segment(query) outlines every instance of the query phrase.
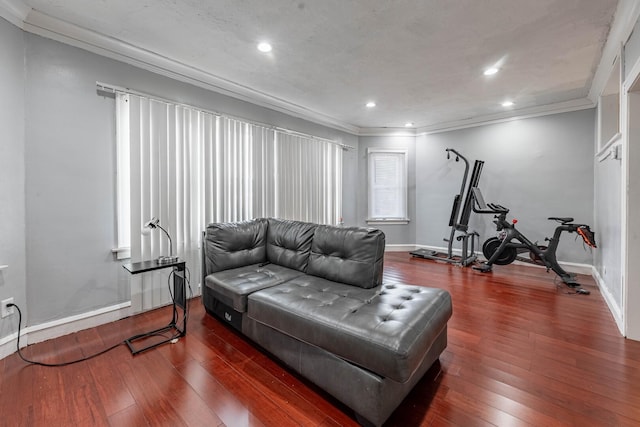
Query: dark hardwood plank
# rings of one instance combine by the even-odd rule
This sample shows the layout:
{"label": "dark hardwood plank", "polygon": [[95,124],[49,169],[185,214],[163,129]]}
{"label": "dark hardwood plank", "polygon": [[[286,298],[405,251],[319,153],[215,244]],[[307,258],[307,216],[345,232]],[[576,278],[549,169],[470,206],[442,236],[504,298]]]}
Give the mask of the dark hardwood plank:
{"label": "dark hardwood plank", "polygon": [[227,426],[235,425],[245,427],[261,427],[265,425],[251,412],[247,406],[230,391],[225,388],[216,378],[215,372],[214,376],[199,363],[192,360],[178,367],[178,370],[185,380],[220,418]]}
{"label": "dark hardwood plank", "polygon": [[[471,269],[411,257],[406,253],[387,253],[385,257],[385,280],[443,288],[453,294],[454,314],[448,325],[449,346],[388,421],[386,426],[490,426],[500,425],[640,426],[640,343],[622,338],[592,278],[580,275],[580,281],[593,293],[588,296],[572,295],[543,269],[521,265],[495,266],[493,273],[483,274]],[[27,365],[15,353],[0,361],[0,426],[106,425],[117,426],[195,425],[232,426],[356,426],[352,413],[333,398],[294,373],[225,324],[206,314],[199,299],[191,299],[188,335],[177,341],[133,357],[125,345],[92,360],[58,369]],[[165,325],[172,314],[167,307],[24,348],[25,356],[51,363],[87,356],[119,342],[132,335]]]}
{"label": "dark hardwood plank", "polygon": [[111,427],[144,427],[149,425],[142,411],[136,404],[134,404],[120,411],[109,416],[109,423]]}
{"label": "dark hardwood plank", "polygon": [[125,384],[134,398],[142,413],[149,424],[155,426],[186,426],[179,414],[172,406],[169,400],[165,394],[166,390],[159,388],[153,380],[153,376],[149,374],[145,367],[147,359],[145,354],[141,354],[133,358],[133,361],[129,363],[121,363],[115,366],[122,373]]}
{"label": "dark hardwood plank", "polygon": [[280,398],[277,396],[273,396],[269,394],[265,395],[262,390],[258,390],[255,386],[256,379],[244,376],[236,370],[225,360],[219,358],[215,358],[202,364],[206,371],[213,376],[228,390],[236,396],[249,410],[258,419],[266,425],[270,426],[283,425],[314,425],[307,422],[306,417],[301,417],[295,412],[290,411],[288,407],[284,412],[281,406],[276,402]]}
{"label": "dark hardwood plank", "polygon": [[[3,359],[4,363],[3,373],[0,384],[0,421],[0,426],[23,426],[35,424],[34,396],[34,370],[32,366],[27,365],[19,358],[16,353]],[[29,349],[24,349],[26,354],[32,353]]]}

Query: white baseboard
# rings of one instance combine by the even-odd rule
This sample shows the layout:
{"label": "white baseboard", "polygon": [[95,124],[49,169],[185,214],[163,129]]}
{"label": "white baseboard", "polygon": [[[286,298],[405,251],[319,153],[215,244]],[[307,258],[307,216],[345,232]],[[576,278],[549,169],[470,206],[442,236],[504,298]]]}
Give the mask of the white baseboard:
{"label": "white baseboard", "polygon": [[[66,335],[75,332],[118,320],[131,315],[131,302],[127,301],[122,303],[102,308],[88,312],[24,328],[21,331],[20,343],[21,347]],[[16,332],[0,339],[0,360],[16,351],[16,345],[18,336]]]}
{"label": "white baseboard", "polygon": [[610,311],[613,316],[617,326],[620,332],[623,336],[626,336],[622,312],[622,307],[620,307],[606,285],[606,283],[594,266],[592,269],[592,274],[605,301]]}
{"label": "white baseboard", "polygon": [[[119,304],[64,318],[32,326],[22,329],[20,343],[21,347],[51,339],[118,320],[131,315],[131,302],[127,301]],[[605,286],[603,280],[592,265],[560,262],[560,265],[568,271],[577,273],[593,275],[621,332],[623,333],[621,310],[617,305]],[[439,247],[411,244],[388,244],[384,250],[390,252],[406,252],[421,248],[446,253],[447,249],[443,247]],[[4,337],[0,338],[0,360],[16,351],[17,332]],[[453,249],[454,255],[460,255],[460,249]],[[541,267],[526,263],[521,264],[533,267]],[[482,258],[481,254],[477,255]]]}
{"label": "white baseboard", "polygon": [[574,273],[587,275],[591,276],[593,272],[593,266],[589,264],[576,263],[568,262],[558,261],[558,264],[564,269],[569,272]]}
{"label": "white baseboard", "polygon": [[[448,249],[445,247],[440,247],[414,244],[412,245],[404,244],[406,245],[387,245],[385,250],[390,252],[397,251],[411,251],[417,249],[421,249],[432,250],[441,253],[446,254]],[[593,275],[593,265],[587,264],[558,261],[559,265],[568,272],[589,275]],[[514,261],[514,264],[541,268],[545,268],[542,266],[525,262]],[[486,261],[486,260],[481,252],[475,251],[479,261]],[[453,255],[460,256],[462,251],[458,248],[453,248],[452,251]],[[398,248],[408,248],[410,249],[394,249]],[[389,247],[393,247],[393,249],[389,249]]]}
{"label": "white baseboard", "polygon": [[[0,360],[8,356],[16,351],[16,347],[17,333],[13,333],[0,339]],[[23,342],[21,342],[21,347],[24,347],[26,344]]]}
{"label": "white baseboard", "polygon": [[418,247],[414,244],[386,244],[385,248],[385,252],[406,252],[415,250]]}

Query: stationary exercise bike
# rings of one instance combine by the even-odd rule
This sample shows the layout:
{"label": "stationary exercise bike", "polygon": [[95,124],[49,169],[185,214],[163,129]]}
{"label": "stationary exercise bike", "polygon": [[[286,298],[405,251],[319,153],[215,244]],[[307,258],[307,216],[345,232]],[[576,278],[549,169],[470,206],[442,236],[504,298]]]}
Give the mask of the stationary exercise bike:
{"label": "stationary exercise bike", "polygon": [[545,238],[549,246],[534,244],[522,234],[515,226],[518,220],[507,221],[506,216],[509,210],[502,206],[495,204],[485,205],[479,189],[474,188],[474,197],[480,206],[478,210],[485,214],[492,211],[496,214],[493,218],[499,235],[488,239],[484,242],[482,250],[488,262],[472,267],[482,272],[488,272],[492,270],[493,264],[506,265],[515,261],[519,253],[529,252],[531,262],[544,266],[549,270],[553,270],[568,287],[576,288],[576,293],[583,294],[589,294],[590,292],[580,287],[575,274],[566,272],[558,263],[556,257],[556,252],[561,235],[565,231],[570,233],[575,232],[582,237],[584,244],[596,249],[595,235],[587,224],[573,224],[574,218],[568,217],[551,217],[547,219],[560,223],[555,230],[552,238]]}

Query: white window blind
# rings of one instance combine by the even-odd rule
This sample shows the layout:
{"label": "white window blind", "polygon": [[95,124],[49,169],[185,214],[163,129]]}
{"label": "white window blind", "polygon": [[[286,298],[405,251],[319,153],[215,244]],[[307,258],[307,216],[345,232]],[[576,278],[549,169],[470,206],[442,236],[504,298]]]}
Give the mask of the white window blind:
{"label": "white window blind", "polygon": [[386,221],[405,222],[409,220],[407,216],[407,166],[406,151],[398,150],[389,150],[370,148],[368,152],[368,222]]}
{"label": "white window blind", "polygon": [[275,174],[274,193],[275,205],[274,216],[286,219],[293,219],[323,224],[339,224],[342,220],[342,147],[328,141],[316,140],[283,132],[276,132],[275,149],[273,155]]}
{"label": "white window blind", "polygon": [[[193,277],[200,277],[199,243],[201,233],[208,223],[246,220],[258,217],[276,217],[322,223],[335,224],[341,220],[342,180],[342,146],[328,141],[302,136],[164,101],[127,93],[116,93],[117,163],[117,232],[119,258],[130,256],[133,261],[153,259],[169,253],[169,243],[163,233],[153,233],[149,236],[141,236],[143,223],[156,216],[172,237],[174,254],[185,259]],[[170,297],[164,276],[159,272],[132,279],[132,307],[139,311],[168,303]]]}

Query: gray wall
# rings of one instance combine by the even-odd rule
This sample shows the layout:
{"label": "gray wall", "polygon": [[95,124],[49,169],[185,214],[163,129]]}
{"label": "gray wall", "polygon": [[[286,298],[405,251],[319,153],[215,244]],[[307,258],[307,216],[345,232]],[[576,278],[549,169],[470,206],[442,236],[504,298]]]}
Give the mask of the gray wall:
{"label": "gray wall", "polygon": [[110,252],[115,245],[115,162],[114,99],[97,95],[95,83],[99,81],[131,88],[200,107],[341,141],[356,148],[345,155],[344,180],[344,219],[347,224],[356,224],[356,205],[352,195],[356,193],[357,171],[357,137],[167,78],[57,42],[31,34],[25,34],[26,48],[26,216],[26,246],[29,269],[27,276],[27,301],[30,311],[29,324],[37,324],[129,300],[129,285],[126,273]]}
{"label": "gray wall", "polygon": [[[25,170],[24,161],[25,141],[24,130],[25,126],[24,113],[24,39],[23,32],[5,20],[0,18],[0,109],[0,265],[9,265],[8,269],[0,271],[0,301],[13,296],[15,302],[22,310],[25,315],[27,310],[25,286],[26,281],[25,218]],[[17,316],[0,320],[0,338],[17,331]]]}
{"label": "gray wall", "polygon": [[[594,224],[593,200],[594,173],[593,169],[595,109],[504,122],[460,130],[420,136],[416,148],[416,208],[417,214],[416,235],[418,244],[439,247],[446,246],[441,239],[449,234],[448,222],[454,195],[459,193],[464,166],[446,158],[445,148],[454,148],[469,159],[472,168],[475,159],[485,160],[480,186],[486,201],[498,203],[510,209],[509,218],[518,218],[518,227],[530,240],[543,242],[544,237],[552,235],[555,223],[547,220],[548,216],[573,216],[577,222]],[[557,252],[559,261],[593,264],[592,252],[584,250],[581,240],[575,242],[575,234],[563,236]],[[472,215],[470,226],[480,233],[480,243],[495,234],[492,215]]]}
{"label": "gray wall", "polygon": [[416,138],[412,136],[378,136],[374,137],[359,137],[358,168],[360,172],[358,182],[357,199],[359,226],[367,226],[366,220],[368,212],[368,175],[367,148],[401,149],[407,150],[408,162],[407,178],[408,190],[408,214],[410,221],[407,225],[374,225],[374,227],[381,229],[385,234],[387,244],[415,244],[416,219],[415,198],[416,185],[415,180],[415,154]]}
{"label": "gray wall", "polygon": [[[590,224],[593,220],[593,109],[417,137],[357,137],[177,81],[35,35],[25,33],[5,21],[0,21],[0,44],[4,58],[12,58],[0,68],[3,98],[0,102],[3,138],[0,160],[2,179],[0,264],[11,264],[0,278],[0,299],[12,296],[29,311],[28,324],[33,325],[129,300],[128,277],[110,251],[115,245],[115,159],[113,99],[96,94],[95,81],[101,81],[142,91],[217,111],[339,140],[356,148],[345,155],[344,182],[344,218],[346,225],[363,224],[366,217],[366,147],[408,147],[410,156],[409,179],[409,225],[384,227],[389,243],[443,246],[452,200],[460,185],[461,165],[445,160],[445,147],[457,148],[470,159],[486,160],[481,186],[487,200],[509,205],[526,235],[541,239],[553,230],[545,218],[552,215],[570,215]],[[591,263],[592,256],[567,236],[560,247],[559,258],[564,261]],[[486,238],[493,234],[491,218],[475,216],[471,225]],[[0,328],[0,336],[10,333]]]}

